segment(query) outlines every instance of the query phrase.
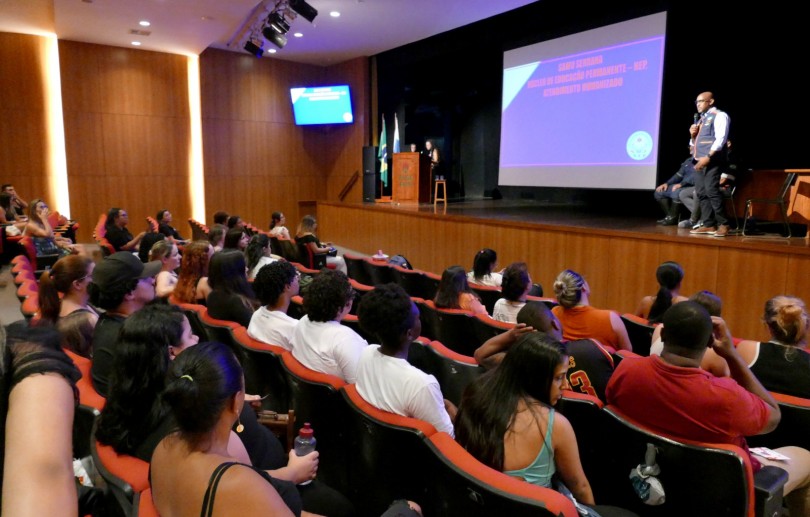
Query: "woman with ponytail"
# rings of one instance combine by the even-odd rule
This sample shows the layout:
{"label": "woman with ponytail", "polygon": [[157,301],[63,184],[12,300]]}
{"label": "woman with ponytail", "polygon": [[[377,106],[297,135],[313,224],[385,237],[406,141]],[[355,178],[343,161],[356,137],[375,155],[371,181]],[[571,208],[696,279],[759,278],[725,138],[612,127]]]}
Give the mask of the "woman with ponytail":
{"label": "woman with ponytail", "polygon": [[659,292],[654,296],[647,296],[642,299],[638,308],[635,314],[640,317],[648,319],[650,323],[661,323],[665,311],[674,304],[687,300],[687,297],[680,295],[681,284],[684,277],[684,271],[678,262],[668,261],[661,264],[656,271],[656,276],[659,286]]}
{"label": "woman with ponytail", "polygon": [[69,255],[58,260],[51,269],[43,273],[39,281],[39,298],[41,320],[56,326],[62,336],[62,346],[84,357],[90,357],[92,341],[92,332],[99,315],[89,304],[89,294],[87,288],[91,281],[95,264],[89,257],[78,255]]}

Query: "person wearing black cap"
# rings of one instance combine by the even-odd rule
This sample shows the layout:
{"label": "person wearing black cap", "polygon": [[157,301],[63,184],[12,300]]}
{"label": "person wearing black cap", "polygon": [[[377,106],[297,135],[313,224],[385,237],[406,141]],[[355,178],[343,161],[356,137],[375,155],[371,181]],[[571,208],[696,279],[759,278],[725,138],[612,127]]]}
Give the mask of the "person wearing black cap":
{"label": "person wearing black cap", "polygon": [[94,388],[106,398],[118,334],[124,320],[130,315],[140,309],[155,298],[155,276],[161,271],[161,261],[154,261],[144,264],[134,254],[127,252],[117,252],[103,259],[96,267],[93,273],[93,280],[89,287],[91,303],[107,311],[99,317],[95,328],[93,342],[93,358],[91,372]]}

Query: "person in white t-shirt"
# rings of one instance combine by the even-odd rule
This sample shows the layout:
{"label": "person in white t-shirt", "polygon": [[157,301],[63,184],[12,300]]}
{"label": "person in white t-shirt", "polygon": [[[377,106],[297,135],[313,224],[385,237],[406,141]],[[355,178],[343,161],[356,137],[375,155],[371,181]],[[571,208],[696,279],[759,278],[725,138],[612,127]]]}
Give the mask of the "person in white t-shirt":
{"label": "person in white t-shirt", "polygon": [[283,259],[264,266],[260,269],[253,284],[254,292],[263,305],[254,312],[247,330],[248,334],[253,338],[266,343],[280,346],[287,350],[292,350],[291,341],[298,320],[286,315],[292,297],[299,294],[299,281],[300,275],[295,267]]}
{"label": "person in white t-shirt", "polygon": [[478,251],[474,257],[473,270],[467,274],[468,282],[483,286],[500,287],[502,283],[502,276],[503,270],[499,272],[494,271],[497,266],[497,254],[493,249],[485,248]]}
{"label": "person in white t-shirt", "polygon": [[528,272],[526,263],[521,262],[511,264],[505,269],[501,288],[503,297],[497,300],[494,306],[492,316],[495,320],[512,323],[516,323],[518,313],[526,303],[528,293],[532,287],[531,279]]}
{"label": "person in white t-shirt", "polygon": [[291,342],[293,356],[306,367],[315,371],[337,376],[349,383],[355,383],[357,365],[361,353],[369,344],[353,330],[339,323],[351,310],[355,294],[346,274],[336,270],[324,269],[310,283],[304,296],[304,308],[307,314],[296,325]]}
{"label": "person in white t-shirt", "polygon": [[403,288],[393,283],[377,286],[363,297],[358,314],[361,327],[380,341],[381,345],[369,345],[362,353],[357,369],[356,389],[362,398],[379,409],[400,415],[419,419],[428,422],[438,430],[454,436],[453,420],[456,410],[455,406],[444,398],[436,378],[409,364],[407,360],[409,347],[412,341],[420,336],[421,326],[418,309]]}

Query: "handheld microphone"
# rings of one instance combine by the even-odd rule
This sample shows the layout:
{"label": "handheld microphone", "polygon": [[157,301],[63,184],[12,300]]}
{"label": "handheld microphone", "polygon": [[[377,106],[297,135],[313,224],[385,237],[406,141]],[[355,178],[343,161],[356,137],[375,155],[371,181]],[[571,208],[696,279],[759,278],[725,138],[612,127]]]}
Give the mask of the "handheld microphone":
{"label": "handheld microphone", "polygon": [[700,115],[699,113],[695,113],[693,116],[694,125],[696,125],[698,124],[700,119]]}

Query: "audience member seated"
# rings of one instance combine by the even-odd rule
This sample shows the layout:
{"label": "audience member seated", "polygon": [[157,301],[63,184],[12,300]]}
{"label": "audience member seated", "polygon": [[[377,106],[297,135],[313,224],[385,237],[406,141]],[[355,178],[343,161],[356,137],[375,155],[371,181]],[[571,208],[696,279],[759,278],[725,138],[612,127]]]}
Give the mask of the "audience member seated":
{"label": "audience member seated", "polygon": [[295,238],[296,244],[304,244],[309,247],[313,254],[327,254],[326,261],[328,265],[332,265],[340,272],[347,274],[347,268],[343,257],[335,256],[336,250],[330,241],[322,244],[314,233],[317,227],[317,223],[316,218],[310,215],[306,215],[302,219]]}
{"label": "audience member seated", "polygon": [[95,263],[87,256],[71,255],[59,259],[50,270],[43,273],[39,281],[39,301],[41,321],[54,325],[61,334],[61,346],[83,357],[91,358],[92,333],[98,319],[98,314],[89,304],[88,286],[92,282]]}
{"label": "audience member seated", "polygon": [[141,232],[136,236],[132,236],[127,227],[129,221],[128,214],[124,209],[113,207],[108,211],[106,223],[106,233],[105,237],[110,243],[116,251],[127,251],[132,252],[138,249],[139,244],[146,234],[145,230]]}
{"label": "audience member seated", "polygon": [[270,242],[269,237],[262,233],[257,233],[251,237],[247,246],[245,253],[248,271],[248,279],[253,280],[264,265],[270,264],[281,258],[276,256],[271,253]]}
{"label": "audience member seated", "polygon": [[292,341],[292,355],[307,368],[339,377],[348,383],[356,383],[357,362],[368,343],[353,330],[339,323],[351,310],[355,295],[347,276],[340,271],[324,270],[311,281],[304,297],[304,308],[307,314],[301,318],[294,331]]}
{"label": "audience member seated", "polygon": [[[191,348],[173,362],[163,397],[171,408],[178,431],[163,438],[157,446],[151,459],[151,487],[156,508],[161,515],[187,515],[190,508],[202,508],[201,515],[210,515],[215,508],[227,508],[230,514],[246,516],[271,515],[285,516],[301,514],[301,499],[294,487],[273,478],[265,472],[252,466],[243,446],[239,451],[233,443],[231,429],[237,421],[245,403],[244,384],[242,369],[234,355],[225,345],[218,343],[204,343]],[[315,477],[314,469],[310,477]]]}
{"label": "audience member seated", "polygon": [[556,473],[580,504],[594,506],[594,499],[590,485],[581,465],[575,433],[569,421],[553,408],[562,396],[562,391],[568,388],[566,377],[569,361],[565,345],[540,333],[532,332],[520,337],[497,368],[488,372],[465,390],[455,423],[457,441],[478,460],[490,467],[539,486],[553,489],[552,478]]}
{"label": "audience member seated", "polygon": [[147,232],[141,240],[138,246],[138,256],[141,261],[145,263],[150,260],[149,256],[153,246],[156,242],[166,240],[166,236],[161,233],[153,232]]}
{"label": "audience member seated", "polygon": [[28,221],[24,229],[23,235],[27,235],[32,237],[38,255],[58,254],[64,256],[73,253],[77,253],[78,249],[74,246],[71,240],[54,233],[53,229],[48,220],[49,209],[42,199],[34,199],[29,206],[29,214]]}
{"label": "audience member seated", "polygon": [[75,385],[81,375],[71,360],[59,347],[59,336],[54,330],[40,327],[28,328],[22,321],[8,327],[8,335],[0,325],[0,488],[2,492],[2,515],[39,516],[77,515],[77,485],[73,472],[72,425],[78,399]]}
{"label": "audience member seated", "polygon": [[658,293],[654,296],[646,296],[641,300],[640,304],[635,313],[639,317],[647,319],[651,323],[660,323],[664,312],[672,305],[687,300],[687,297],[680,295],[680,290],[684,274],[682,267],[676,262],[668,261],[661,264],[656,271],[656,278],[659,285]]}
{"label": "audience member seated", "polygon": [[[112,446],[117,452],[134,456],[149,462],[157,444],[177,427],[169,408],[161,396],[164,390],[169,363],[197,343],[197,337],[192,334],[188,321],[180,310],[172,306],[161,304],[152,304],[135,313],[124,323],[108,399],[100,419],[97,434],[99,441]],[[275,478],[294,483],[309,480],[318,463],[317,454],[300,458],[294,455],[289,456],[289,465],[282,445],[276,437],[257,421],[254,409],[248,405],[242,407],[239,420],[244,426],[240,434],[230,433],[235,448],[246,449],[252,465],[265,470]],[[316,512],[327,503],[334,504],[337,515],[348,515],[342,508],[348,504],[342,496],[327,486],[317,482],[300,490],[305,509]]]}
{"label": "audience member seated", "polygon": [[[702,369],[719,377],[726,377],[730,376],[730,371],[726,361],[719,356],[712,348],[707,348],[700,365]],[[697,303],[706,309],[710,316],[722,317],[722,302],[720,298],[713,293],[704,290],[694,294],[689,300]],[[653,333],[650,355],[661,355],[663,351],[663,343],[661,339],[661,333],[664,325],[657,325]]]}
{"label": "audience member seated", "polygon": [[488,315],[486,309],[469,286],[466,273],[462,266],[451,266],[444,271],[441,278],[435,297],[433,301],[437,308],[454,309],[464,310],[480,314]]}
{"label": "audience member seated", "polygon": [[516,323],[517,319],[517,315],[521,308],[525,305],[528,294],[532,287],[532,283],[528,271],[526,263],[520,262],[511,264],[504,270],[501,287],[503,296],[495,303],[492,316],[495,320],[512,323]]}
{"label": "audience member seated", "polygon": [[244,230],[245,226],[244,222],[239,215],[232,215],[228,217],[226,224],[229,230],[237,229]]}
{"label": "audience member seated", "polygon": [[98,422],[96,437],[100,443],[112,446],[118,453],[136,457],[149,463],[154,449],[162,438],[171,432],[174,426],[168,409],[160,398],[170,360],[187,348],[197,344],[199,338],[193,334],[186,316],[176,307],[163,304],[151,304],[135,312],[123,322],[116,347],[106,403]]}
{"label": "audience member seated", "polygon": [[21,216],[16,215],[12,208],[12,204],[13,196],[6,192],[0,192],[0,224],[7,225],[12,225],[16,229],[15,233],[20,236],[26,225],[26,218]]}
{"label": "audience member seated", "polygon": [[766,302],[763,316],[763,320],[768,329],[771,339],[767,342],[743,341],[738,344],[737,349],[745,362],[760,382],[770,391],[810,399],[810,355],[807,351],[807,334],[810,323],[805,304],[801,299],[788,296],[776,296]]}
{"label": "audience member seated", "polygon": [[156,278],[156,297],[165,298],[172,294],[176,286],[178,279],[178,275],[176,271],[180,265],[181,259],[177,246],[173,241],[163,239],[158,241],[152,246],[149,256],[149,261],[159,261],[161,264],[161,269]]}
{"label": "audience member seated", "polygon": [[216,224],[209,228],[208,239],[214,250],[214,252],[223,251],[225,243],[225,238],[228,231],[227,227],[223,225]]}
{"label": "audience member seated", "polygon": [[360,303],[358,315],[361,327],[379,340],[380,345],[370,345],[363,350],[358,363],[356,384],[359,395],[376,408],[403,416],[415,418],[428,422],[438,431],[443,431],[454,437],[452,420],[456,412],[455,406],[443,397],[439,384],[435,377],[424,372],[408,363],[407,359],[410,345],[421,334],[421,325],[418,308],[407,293],[398,285],[391,283],[379,285],[364,295]]}
{"label": "audience member seated", "polygon": [[299,294],[299,286],[300,274],[292,264],[284,260],[280,260],[261,268],[253,284],[254,292],[262,304],[252,315],[247,331],[251,337],[265,343],[276,345],[288,350],[292,349],[291,340],[298,320],[287,315],[287,311],[292,297]]}
{"label": "audience member seated", "polygon": [[8,211],[7,215],[16,220],[25,220],[24,211],[28,207],[28,203],[21,198],[17,193],[13,184],[4,184],[0,190],[0,192],[7,194],[11,196],[10,205],[6,210]]}
{"label": "audience member seated", "polygon": [[211,291],[208,278],[209,261],[214,253],[213,248],[207,241],[200,240],[192,242],[185,246],[183,255],[181,259],[181,266],[176,285],[172,293],[174,299],[180,303],[205,304],[206,298]]}
{"label": "audience member seated", "polygon": [[119,332],[125,319],[154,299],[155,293],[155,277],[161,269],[161,263],[156,261],[144,264],[130,252],[117,252],[103,259],[96,267],[93,273],[93,279],[89,287],[90,299],[94,305],[107,311],[100,315],[94,331],[91,374],[94,387],[99,394],[106,397],[108,392],[109,380],[112,373]]}
{"label": "audience member seated", "polygon": [[250,238],[243,228],[233,228],[228,230],[225,236],[223,244],[223,250],[237,250],[244,253]]}
{"label": "audience member seated", "polygon": [[680,208],[684,205],[680,197],[682,193],[682,189],[689,188],[694,189],[694,177],[695,173],[694,158],[691,156],[683,161],[678,170],[670,179],[656,188],[654,193],[654,197],[661,207],[666,217],[656,222],[660,225],[668,226],[679,225]]}
{"label": "audience member seated", "polygon": [[467,275],[468,282],[474,283],[479,285],[495,287],[500,287],[502,284],[502,277],[503,271],[499,272],[493,272],[497,265],[497,255],[495,251],[488,248],[484,248],[476,253],[474,258],[473,269]]}
{"label": "audience member seated", "polygon": [[559,305],[551,309],[562,325],[564,339],[573,340],[589,338],[595,339],[601,344],[609,346],[616,350],[633,350],[625,327],[619,315],[613,311],[598,309],[589,305],[590,287],[582,276],[571,270],[565,270],[559,274],[554,283],[554,289]]}
{"label": "audience member seated", "polygon": [[[614,370],[615,365],[611,353],[591,338],[565,342],[569,357],[569,368],[567,374],[571,390],[597,397],[605,402],[605,389]],[[474,356],[477,362],[484,367],[489,369],[493,368],[502,361],[508,350],[520,336],[533,330],[544,334],[553,340],[562,341],[561,325],[547,305],[541,302],[530,301],[518,313],[516,327],[490,339],[475,351]]]}
{"label": "audience member seated", "polygon": [[223,211],[216,211],[213,216],[213,222],[212,226],[215,225],[222,225],[227,227],[227,223],[230,216],[227,212]]}
{"label": "audience member seated", "polygon": [[[672,306],[664,315],[662,335],[664,346],[663,355],[625,359],[618,366],[607,388],[608,401],[631,419],[648,428],[683,439],[711,443],[728,443],[747,449],[745,436],[764,434],[775,429],[781,417],[779,406],[750,370],[732,342],[731,334],[722,318],[711,317],[703,307],[691,300]],[[810,515],[810,452],[797,447],[784,447],[776,450],[791,459],[783,462],[751,457],[756,471],[761,464],[778,466],[789,472],[784,494],[792,515]],[[713,348],[729,365],[732,378],[718,378],[699,368],[707,346]]]}
{"label": "audience member seated", "polygon": [[209,315],[213,318],[235,322],[245,327],[249,326],[250,321],[254,311],[258,304],[254,292],[247,279],[245,257],[241,252],[234,250],[224,250],[213,255],[210,262],[208,280],[211,290],[206,300]]}
{"label": "audience member seated", "polygon": [[290,240],[291,238],[289,231],[284,225],[286,224],[286,219],[283,213],[279,212],[273,212],[271,216],[270,228],[269,235]]}
{"label": "audience member seated", "polygon": [[162,234],[175,243],[184,243],[185,241],[176,229],[171,224],[173,220],[172,214],[168,209],[164,209],[157,212],[156,219],[158,223],[158,232]]}

